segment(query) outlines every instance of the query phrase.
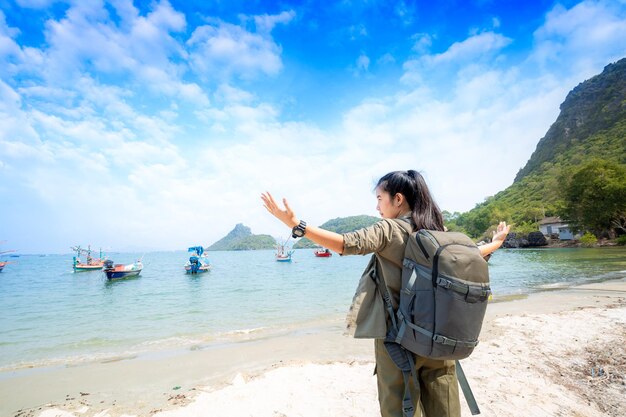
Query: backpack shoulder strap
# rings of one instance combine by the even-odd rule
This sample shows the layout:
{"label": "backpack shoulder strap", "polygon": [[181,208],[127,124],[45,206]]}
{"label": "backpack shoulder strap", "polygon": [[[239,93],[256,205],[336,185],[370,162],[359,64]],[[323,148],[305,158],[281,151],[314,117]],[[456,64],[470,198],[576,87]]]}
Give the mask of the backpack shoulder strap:
{"label": "backpack shoulder strap", "polygon": [[390,296],[385,283],[378,275],[378,255],[374,253],[374,258],[375,260],[372,278],[376,284],[378,290],[384,301],[385,307],[389,315],[393,327],[397,329],[396,313],[393,308]]}
{"label": "backpack shoulder strap", "polygon": [[405,217],[402,217],[400,218],[389,219],[397,224],[402,228],[409,234],[414,233],[413,226],[410,219]]}

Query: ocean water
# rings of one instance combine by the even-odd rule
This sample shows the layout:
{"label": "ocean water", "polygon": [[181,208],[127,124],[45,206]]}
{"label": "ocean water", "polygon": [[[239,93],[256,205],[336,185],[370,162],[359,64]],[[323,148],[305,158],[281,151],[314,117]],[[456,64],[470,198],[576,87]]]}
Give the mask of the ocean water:
{"label": "ocean water", "polygon": [[[158,351],[205,348],[215,343],[228,343],[263,332],[279,331],[344,316],[369,256],[316,258],[311,250],[296,250],[291,263],[276,262],[271,251],[208,252],[214,269],[203,275],[186,275],[183,268],[188,252],[120,253],[108,255],[117,263],[129,263],[143,255],[144,269],[139,277],[109,282],[101,271],[73,273],[71,255],[23,255],[12,260],[0,275],[0,372],[34,367],[78,364],[84,361],[111,360]],[[579,284],[626,277],[626,248],[586,249],[498,250],[490,260],[490,274],[495,299]]]}

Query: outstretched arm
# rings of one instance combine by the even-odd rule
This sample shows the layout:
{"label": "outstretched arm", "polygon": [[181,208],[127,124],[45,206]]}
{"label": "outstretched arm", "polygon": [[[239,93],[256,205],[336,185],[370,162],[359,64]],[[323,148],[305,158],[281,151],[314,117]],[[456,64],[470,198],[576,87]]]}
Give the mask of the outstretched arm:
{"label": "outstretched arm", "polygon": [[[313,226],[307,224],[305,237],[322,246],[330,249],[340,254],[342,253],[344,244],[342,235]],[[300,220],[298,219],[285,198],[283,198],[284,209],[279,206],[269,192],[265,192],[260,195],[264,206],[271,214],[282,222],[291,229],[299,224]]]}
{"label": "outstretched arm", "polygon": [[485,257],[489,255],[501,246],[509,232],[510,228],[510,225],[507,225],[506,222],[500,222],[497,227],[496,231],[492,232],[494,233],[492,239],[490,243],[479,246],[481,256]]}

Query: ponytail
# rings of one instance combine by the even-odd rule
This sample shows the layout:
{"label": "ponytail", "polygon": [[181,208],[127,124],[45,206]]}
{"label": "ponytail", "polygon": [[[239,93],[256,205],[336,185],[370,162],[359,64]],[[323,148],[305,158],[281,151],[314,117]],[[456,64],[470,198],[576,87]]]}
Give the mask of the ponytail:
{"label": "ponytail", "polygon": [[396,171],[388,173],[378,181],[377,186],[388,193],[393,197],[398,193],[402,194],[405,198],[412,212],[411,217],[413,226],[416,230],[423,229],[444,231],[443,219],[443,215],[431,195],[427,185],[422,175],[416,171],[412,170],[407,171]]}

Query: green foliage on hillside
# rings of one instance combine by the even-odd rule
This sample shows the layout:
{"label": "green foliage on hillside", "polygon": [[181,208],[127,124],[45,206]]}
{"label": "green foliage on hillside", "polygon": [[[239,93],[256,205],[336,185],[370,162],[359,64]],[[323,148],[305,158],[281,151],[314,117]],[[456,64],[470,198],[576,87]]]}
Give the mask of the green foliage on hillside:
{"label": "green foliage on hillside", "polygon": [[[354,216],[332,219],[319,226],[320,228],[338,233],[344,233],[354,231],[371,225],[380,220],[380,218],[364,215],[357,216]],[[301,239],[292,246],[296,249],[317,247],[315,246],[319,246],[305,237]]]}
{"label": "green foliage on hillside", "polygon": [[563,195],[564,200],[562,212],[576,231],[587,228],[599,235],[604,231],[612,228],[612,221],[626,214],[626,165],[597,159],[593,159],[579,169],[575,169],[571,175],[564,176]]}
{"label": "green foliage on hillside", "polygon": [[[537,228],[537,222],[545,216],[560,216],[565,220],[577,221],[580,229],[592,229],[599,233],[598,225],[590,223],[582,217],[574,218],[572,210],[568,210],[566,188],[569,179],[582,167],[595,164],[594,160],[601,160],[615,165],[617,170],[626,168],[626,58],[606,67],[603,73],[582,83],[569,93],[561,108],[561,113],[544,138],[539,141],[537,148],[524,168],[519,171],[514,183],[510,187],[487,199],[468,212],[454,216],[446,222],[446,226],[464,230],[473,237],[481,237],[489,227],[501,220],[514,224],[513,231],[520,232]],[[621,189],[625,185],[618,175],[612,189]],[[602,183],[595,182],[595,187]]]}
{"label": "green foliage on hillside", "polygon": [[[554,161],[563,153],[567,152],[571,154],[572,146],[581,151],[592,151],[597,150],[588,140],[597,135],[602,136],[615,126],[622,125],[618,131],[624,132],[623,128],[626,121],[626,58],[612,64],[607,65],[602,73],[580,84],[569,93],[560,107],[561,111],[556,121],[549,129],[545,136],[539,142],[535,151],[524,168],[519,171],[515,179],[515,183],[525,176],[540,169],[544,163]],[[621,135],[621,144],[612,142],[612,147],[616,150],[623,149],[625,137]],[[622,163],[626,162],[626,155],[621,152]]]}
{"label": "green foliage on hillside", "polygon": [[226,236],[207,248],[208,251],[227,250],[248,250],[271,249],[275,247],[276,243],[275,239],[268,235],[252,235],[250,228],[240,223],[236,225],[234,229]]}

